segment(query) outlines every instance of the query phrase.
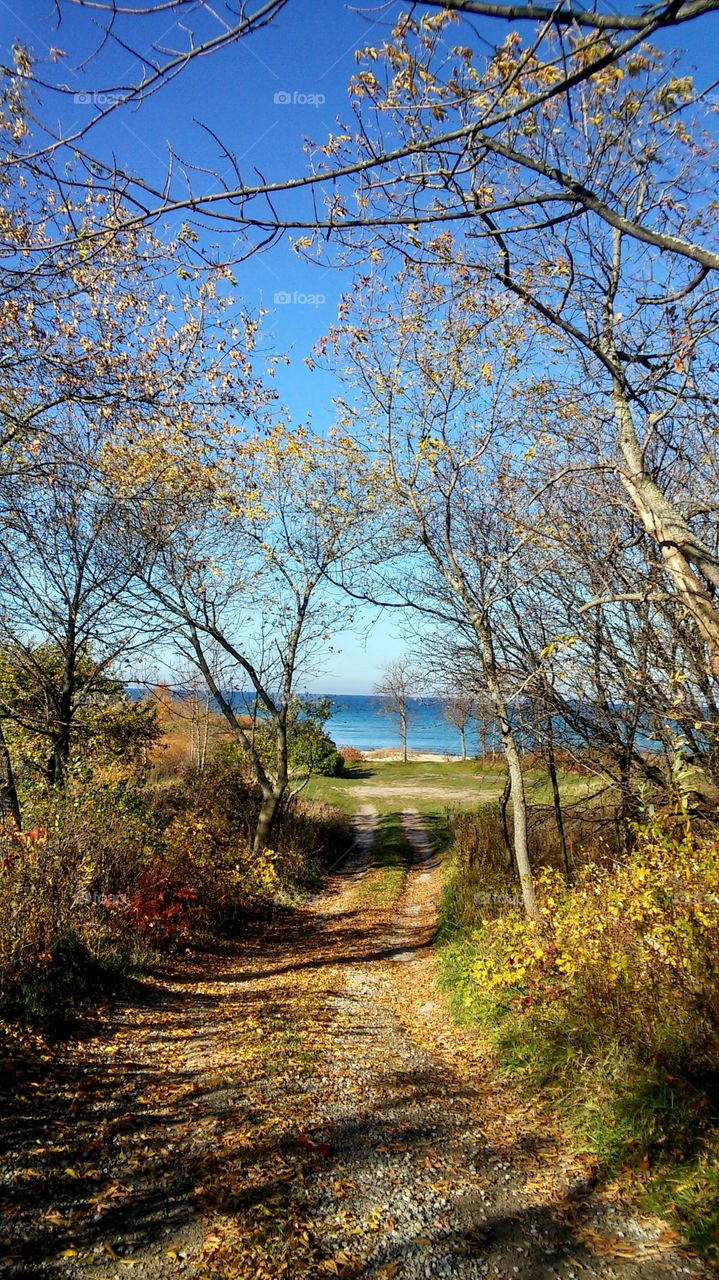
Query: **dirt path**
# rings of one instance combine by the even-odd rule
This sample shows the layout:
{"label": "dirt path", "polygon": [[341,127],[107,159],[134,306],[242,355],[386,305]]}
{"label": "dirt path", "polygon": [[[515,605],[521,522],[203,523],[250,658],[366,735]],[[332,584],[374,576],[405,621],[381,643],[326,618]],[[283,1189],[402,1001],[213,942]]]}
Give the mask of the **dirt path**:
{"label": "dirt path", "polygon": [[5,1274],[66,1280],[198,1276],[221,1280],[308,1276],[410,1280],[451,1277],[503,1280],[655,1279],[702,1274],[698,1264],[678,1254],[659,1224],[640,1220],[586,1186],[586,1166],[563,1155],[554,1138],[483,1065],[473,1041],[452,1027],[434,985],[432,942],[440,884],[438,864],[418,813],[406,809],[400,819],[414,858],[399,899],[383,897],[369,857],[378,815],[368,807],[356,817],[357,838],[349,855],[304,910],[279,914],[227,954],[194,958],[139,984],[103,1014],[102,1031],[52,1052],[24,1043],[6,1107],[9,1143],[0,1213],[0,1250]]}

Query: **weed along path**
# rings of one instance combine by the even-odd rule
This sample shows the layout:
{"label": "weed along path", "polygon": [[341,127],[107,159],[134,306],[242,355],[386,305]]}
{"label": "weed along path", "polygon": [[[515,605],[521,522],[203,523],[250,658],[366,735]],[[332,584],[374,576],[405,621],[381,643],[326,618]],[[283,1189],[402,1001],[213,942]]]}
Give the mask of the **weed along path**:
{"label": "weed along path", "polygon": [[417,810],[382,816],[367,804],[356,816],[353,848],[307,905],[255,926],[241,942],[219,955],[190,956],[128,988],[81,1037],[53,1049],[26,1036],[17,1044],[12,1086],[3,1100],[7,1133],[0,1207],[0,1275],[50,1277],[54,1280],[195,1277],[211,1280],[343,1277],[347,1280],[423,1280],[430,1277],[499,1280],[663,1280],[710,1274],[681,1252],[659,1223],[634,1217],[608,1194],[593,1193],[582,1157],[572,1157],[484,1062],[472,1038],[452,1025],[434,984],[433,944],[442,868]]}

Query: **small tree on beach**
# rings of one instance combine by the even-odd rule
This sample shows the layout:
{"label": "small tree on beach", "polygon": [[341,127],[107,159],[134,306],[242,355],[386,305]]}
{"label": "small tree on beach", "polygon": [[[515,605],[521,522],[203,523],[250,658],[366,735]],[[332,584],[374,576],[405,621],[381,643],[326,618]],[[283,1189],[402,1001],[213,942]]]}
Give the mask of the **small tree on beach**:
{"label": "small tree on beach", "polygon": [[468,722],[474,718],[475,706],[475,700],[473,695],[460,689],[456,689],[442,695],[442,706],[445,719],[458,730],[460,736],[462,761],[467,759],[466,736]]}
{"label": "small tree on beach", "polygon": [[386,667],[382,678],[375,687],[375,692],[381,700],[383,713],[399,721],[403,758],[403,762],[407,763],[407,741],[409,700],[418,690],[418,675],[412,662],[406,657],[395,661]]}

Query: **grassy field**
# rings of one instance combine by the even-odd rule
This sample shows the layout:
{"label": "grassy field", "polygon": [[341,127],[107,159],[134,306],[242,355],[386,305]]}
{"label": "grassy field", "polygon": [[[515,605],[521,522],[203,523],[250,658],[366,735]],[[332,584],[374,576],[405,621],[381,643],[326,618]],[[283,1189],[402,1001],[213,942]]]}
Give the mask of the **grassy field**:
{"label": "grassy field", "polygon": [[[411,858],[401,824],[401,812],[407,809],[418,810],[436,849],[444,849],[448,836],[448,815],[453,810],[477,810],[481,805],[495,804],[503,789],[505,777],[503,766],[494,761],[483,764],[477,761],[381,761],[367,760],[347,766],[346,774],[339,778],[313,777],[303,793],[303,799],[325,802],[351,815],[361,806],[372,806],[378,811],[379,819],[374,855],[378,884],[391,895],[398,892]],[[601,785],[596,780],[567,772],[560,776],[560,788],[564,803],[588,799]],[[548,806],[552,803],[551,787],[544,769],[534,769],[525,774],[529,805]]]}
{"label": "grassy field", "polygon": [[[348,765],[344,776],[337,778],[316,777],[311,779],[302,798],[322,800],[352,814],[361,804],[372,804],[381,814],[398,812],[405,808],[417,809],[433,825],[447,808],[471,808],[496,800],[502,791],[505,777],[504,768],[496,763],[483,764],[475,760],[449,762],[388,762],[366,761]],[[559,777],[563,800],[572,802],[589,796],[600,788],[597,780],[567,773]],[[529,803],[545,805],[551,803],[551,790],[545,770],[535,769],[526,774]]]}

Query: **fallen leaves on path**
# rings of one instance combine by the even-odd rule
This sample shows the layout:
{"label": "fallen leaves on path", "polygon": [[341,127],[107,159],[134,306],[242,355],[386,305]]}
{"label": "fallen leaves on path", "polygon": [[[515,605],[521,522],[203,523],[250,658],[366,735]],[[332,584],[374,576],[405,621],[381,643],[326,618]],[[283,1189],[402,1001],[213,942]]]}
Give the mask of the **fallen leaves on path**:
{"label": "fallen leaves on path", "polygon": [[[557,1238],[570,1248],[570,1265],[602,1264],[597,1276],[617,1276],[646,1246],[610,1230],[567,1197],[567,1186],[591,1173],[582,1157],[565,1157],[560,1137],[492,1073],[473,1037],[452,1025],[435,987],[432,942],[438,886],[436,867],[426,862],[389,898],[362,892],[366,846],[305,909],[277,913],[223,953],[192,956],[131,986],[79,1028],[75,1039],[59,1046],[7,1028],[3,1097],[10,1136],[0,1214],[4,1273],[64,1280],[114,1280],[126,1270],[140,1280],[188,1277],[210,1280],[394,1279],[432,1274],[495,1277],[551,1274],[568,1275],[566,1270],[542,1270]],[[645,1236],[653,1257],[673,1257],[674,1241],[657,1230]]]}

